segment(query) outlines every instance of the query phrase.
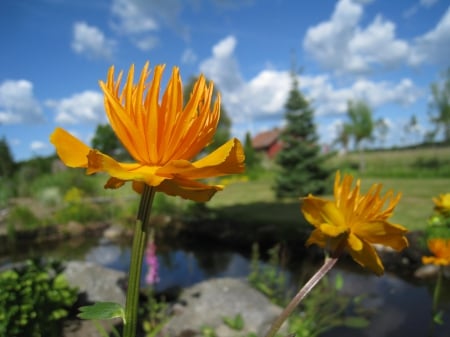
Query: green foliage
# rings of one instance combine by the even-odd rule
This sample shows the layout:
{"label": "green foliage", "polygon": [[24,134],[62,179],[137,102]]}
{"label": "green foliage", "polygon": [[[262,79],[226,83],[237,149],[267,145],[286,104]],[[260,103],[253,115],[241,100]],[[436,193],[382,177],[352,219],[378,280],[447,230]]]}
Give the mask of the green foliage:
{"label": "green foliage", "polygon": [[261,265],[260,261],[259,248],[258,244],[254,243],[252,246],[251,270],[248,279],[249,282],[253,287],[261,292],[269,298],[274,304],[282,305],[285,303],[286,295],[286,278],[283,272],[281,271],[279,253],[280,255],[280,245],[276,245],[268,251],[269,259],[267,265]]}
{"label": "green foliage", "polygon": [[41,225],[41,221],[28,207],[19,205],[12,208],[9,213],[7,219],[7,225],[17,229],[33,229],[38,227]]}
{"label": "green foliage", "polygon": [[5,138],[3,136],[0,140],[0,178],[6,179],[7,178],[11,178],[15,170],[16,166],[12,155],[10,151],[9,146]]}
{"label": "green foliage", "polygon": [[346,128],[347,131],[354,140],[356,149],[360,149],[360,145],[363,140],[371,140],[372,138],[375,125],[372,115],[372,111],[366,102],[362,101],[349,101],[347,114],[349,118],[350,122],[347,124],[345,124],[344,131]]}
{"label": "green foliage", "polygon": [[[440,82],[434,83],[431,85],[432,101],[430,107],[430,118],[431,122],[435,124],[436,130],[431,134],[436,135],[440,129],[442,131],[444,136],[444,140],[446,143],[450,143],[450,68],[448,68],[445,73],[442,74],[442,78]],[[436,114],[432,114],[433,110]]]}
{"label": "green foliage", "polygon": [[103,210],[99,210],[91,203],[85,200],[83,191],[76,187],[73,187],[67,191],[64,197],[64,202],[63,207],[56,212],[55,216],[55,220],[59,223],[67,223],[71,221],[76,221],[82,223],[86,223],[92,221],[100,220],[104,219],[107,215]]}
{"label": "green foliage", "polygon": [[21,186],[19,193],[22,196],[29,196],[37,198],[39,197],[43,190],[52,187],[57,188],[63,196],[68,190],[74,186],[81,190],[88,195],[94,196],[98,193],[99,187],[95,182],[95,177],[86,175],[83,170],[71,169],[69,170],[65,170],[52,174],[44,174],[37,176],[20,175],[18,178],[18,182]]}
{"label": "green foliage", "polygon": [[[341,275],[337,275],[333,283],[326,277],[306,296],[294,313],[289,318],[289,332],[301,337],[315,337],[328,330],[335,327],[342,326],[357,328],[365,328],[369,323],[365,316],[369,313],[361,307],[362,296],[355,297],[345,296],[340,293],[344,284],[344,280]],[[252,245],[251,271],[248,278],[250,284],[269,298],[274,303],[283,307],[287,305],[287,293],[286,281],[284,275],[280,272],[279,251],[279,245],[275,246],[269,251],[270,259],[269,263],[261,268],[258,244]]]}
{"label": "green foliage", "polygon": [[326,276],[305,298],[298,309],[299,313],[291,315],[289,319],[289,332],[294,334],[299,337],[315,337],[335,327],[344,326],[354,328],[364,328],[369,325],[369,321],[365,316],[367,313],[359,305],[361,301],[362,297],[351,297],[340,294],[339,292],[343,285],[343,279],[339,274],[335,280],[333,285]]}
{"label": "green foliage", "polygon": [[61,337],[62,319],[66,317],[77,298],[77,290],[69,286],[63,275],[61,265],[57,262],[42,262],[35,260],[28,260],[23,267],[5,271],[0,274],[0,336],[17,337]]}
{"label": "green foliage", "polygon": [[287,197],[303,197],[310,193],[315,194],[322,194],[329,190],[329,185],[328,178],[331,172],[325,166],[325,161],[330,155],[322,155],[319,143],[319,139],[313,119],[313,110],[308,102],[303,96],[299,90],[296,74],[293,74],[293,86],[291,90],[285,106],[286,110],[285,114],[286,126],[281,135],[281,139],[283,146],[276,159],[277,163],[281,169],[275,181],[275,190],[278,198]]}
{"label": "green foliage", "polygon": [[123,308],[120,304],[112,302],[97,302],[92,305],[88,306],[84,306],[79,308],[80,312],[77,316],[82,319],[99,320],[103,320],[117,318],[125,319],[125,313]]}
{"label": "green foliage", "polygon": [[261,166],[261,157],[255,150],[253,146],[252,140],[250,132],[247,132],[245,136],[244,147],[245,159],[246,169],[247,173],[252,170]]}
{"label": "green foliage", "polygon": [[245,323],[243,318],[241,314],[238,313],[235,317],[224,317],[222,318],[224,323],[230,328],[237,331],[241,331],[244,327]]}
{"label": "green foliage", "polygon": [[161,301],[156,298],[152,287],[147,290],[147,298],[142,315],[143,319],[142,327],[146,334],[146,337],[153,337],[158,335],[164,326],[168,321],[170,317],[168,313],[168,305],[163,298]]}

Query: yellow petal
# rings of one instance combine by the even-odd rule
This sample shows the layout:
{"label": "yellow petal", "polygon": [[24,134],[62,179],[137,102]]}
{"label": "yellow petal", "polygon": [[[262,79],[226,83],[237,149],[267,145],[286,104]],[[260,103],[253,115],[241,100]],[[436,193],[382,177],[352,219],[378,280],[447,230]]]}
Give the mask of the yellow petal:
{"label": "yellow petal", "polygon": [[322,216],[322,211],[321,211],[325,204],[329,202],[325,199],[312,196],[314,195],[309,195],[308,197],[302,198],[301,210],[304,216],[306,221],[307,221],[317,228],[325,222]]}
{"label": "yellow petal", "polygon": [[372,244],[382,244],[390,247],[398,251],[408,247],[408,241],[405,236],[407,229],[400,225],[394,224],[384,221],[374,221],[360,224],[353,229],[354,233],[368,242]]}
{"label": "yellow petal", "polygon": [[199,179],[243,172],[245,168],[244,162],[245,158],[244,152],[241,143],[236,139],[232,139],[205,157],[193,163],[186,160],[174,160],[157,170],[157,174],[169,177],[175,175],[188,179]]}
{"label": "yellow petal", "polygon": [[164,180],[161,184],[156,187],[157,191],[163,192],[169,195],[176,196],[180,196],[180,197],[198,202],[204,202],[209,201],[216,192],[221,190],[224,188],[219,185],[205,185],[198,182],[189,180],[183,181],[174,179],[172,180]]}
{"label": "yellow petal", "polygon": [[349,249],[356,252],[361,251],[363,248],[363,242],[357,236],[352,233],[350,233],[347,239],[348,246],[348,250]]}
{"label": "yellow petal", "polygon": [[88,164],[87,154],[92,150],[86,145],[68,132],[61,128],[56,128],[50,137],[51,143],[55,146],[57,153],[59,157],[64,163],[66,165],[70,167],[86,168]]}
{"label": "yellow petal", "polygon": [[322,219],[324,219],[324,223],[320,224],[320,229],[327,235],[335,237],[349,230],[349,227],[346,225],[344,217],[341,211],[337,208],[335,204],[331,202],[326,202],[323,206],[320,211]]}
{"label": "yellow petal", "polygon": [[327,236],[326,236],[318,229],[314,229],[307,241],[306,242],[306,246],[308,246],[312,244],[316,244],[321,247],[323,248],[326,246],[327,242]]}
{"label": "yellow petal", "polygon": [[362,249],[358,251],[350,249],[347,249],[350,254],[354,260],[362,266],[367,268],[373,271],[376,275],[381,276],[384,272],[384,268],[380,258],[373,247],[369,244],[363,241],[362,240],[363,245]]}
{"label": "yellow petal", "polygon": [[[155,174],[157,167],[145,166],[136,163],[132,164],[118,162],[112,158],[98,151],[93,150],[89,153],[88,158],[89,162],[88,173],[104,172],[108,173],[112,177],[124,181],[140,181],[152,186],[157,186],[167,178],[156,175]],[[106,186],[113,186],[116,181],[113,181],[114,182]]]}

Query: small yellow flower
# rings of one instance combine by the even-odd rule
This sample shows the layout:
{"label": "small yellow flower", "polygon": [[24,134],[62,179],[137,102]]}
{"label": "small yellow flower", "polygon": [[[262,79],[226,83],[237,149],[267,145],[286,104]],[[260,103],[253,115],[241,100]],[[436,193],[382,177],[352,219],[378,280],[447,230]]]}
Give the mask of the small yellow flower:
{"label": "small yellow flower", "polygon": [[435,255],[433,256],[422,256],[422,264],[432,264],[446,266],[450,265],[450,239],[445,240],[440,238],[437,238],[428,240],[428,247],[430,251]]}
{"label": "small yellow flower", "polygon": [[[387,221],[401,197],[400,193],[394,197],[393,192],[389,191],[384,197],[380,197],[381,184],[374,184],[365,195],[360,195],[360,180],[357,180],[355,188],[351,190],[353,177],[349,175],[345,175],[341,184],[340,173],[336,172],[334,187],[334,202],[311,195],[303,198],[302,211],[306,220],[312,224],[315,228],[306,244],[316,244],[323,248],[327,247],[334,251],[341,249],[348,251],[354,260],[361,265],[370,269],[378,275],[384,274],[384,267],[372,244],[383,244],[399,251],[408,246],[408,242],[405,236],[407,230],[403,226],[391,223]],[[388,206],[383,210],[386,201]]]}
{"label": "small yellow flower", "polygon": [[442,214],[450,213],[450,193],[445,193],[447,194],[441,194],[437,197],[433,198],[432,199],[435,204],[435,210]]}
{"label": "small yellow flower", "polygon": [[215,133],[220,115],[220,95],[212,105],[213,84],[208,85],[202,75],[196,82],[188,102],[183,109],[183,90],[178,67],[174,67],[166,89],[160,101],[160,83],[165,65],[156,65],[152,81],[147,81],[150,73],[148,61],[142,70],[137,84],[133,84],[134,76],[134,65],[130,68],[126,82],[121,92],[119,92],[122,76],[122,71],[115,82],[114,77],[114,67],[110,68],[106,82],[100,81],[100,86],[104,93],[106,114],[115,133],[136,162],[132,163],[118,162],[109,156],[89,147],[63,129],[57,128],[50,137],[61,160],[69,167],[86,168],[86,174],[105,172],[110,176],[104,188],[118,188],[128,181],[132,181],[134,190],[141,193],[145,184],[155,187],[159,191],[200,202],[209,200],[216,191],[223,189],[222,185],[208,185],[199,181],[201,179],[243,172],[245,157],[241,143],[236,139],[232,139],[208,155],[194,162],[189,162],[194,158],[210,143]]}

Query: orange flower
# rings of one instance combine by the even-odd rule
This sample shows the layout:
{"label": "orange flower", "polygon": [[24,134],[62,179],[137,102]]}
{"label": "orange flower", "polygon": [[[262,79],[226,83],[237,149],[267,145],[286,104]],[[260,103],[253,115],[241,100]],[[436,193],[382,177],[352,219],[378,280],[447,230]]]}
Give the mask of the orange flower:
{"label": "orange flower", "polygon": [[440,238],[437,238],[428,240],[428,247],[430,251],[435,255],[433,256],[422,256],[422,264],[432,264],[446,266],[450,265],[450,239],[445,240]]}
{"label": "orange flower", "polygon": [[[348,251],[354,260],[361,265],[370,269],[378,275],[384,274],[384,267],[372,244],[383,244],[399,251],[408,246],[408,242],[405,236],[407,230],[402,226],[388,222],[388,219],[391,215],[400,198],[399,194],[395,198],[390,190],[384,197],[380,197],[381,184],[374,184],[365,195],[360,195],[360,180],[357,180],[355,189],[351,189],[353,177],[349,175],[344,176],[342,183],[340,181],[340,173],[337,172],[334,185],[334,202],[311,195],[303,198],[302,211],[306,220],[312,224],[315,228],[306,244],[316,244],[322,247],[327,247],[334,251],[341,249]],[[388,206],[383,210],[386,201]]]}
{"label": "orange flower", "polygon": [[183,109],[183,92],[179,69],[174,67],[163,97],[159,99],[161,79],[165,65],[155,66],[153,78],[148,84],[149,70],[148,61],[142,71],[137,84],[133,84],[134,76],[134,65],[130,68],[126,82],[120,94],[119,89],[122,77],[122,71],[114,81],[114,67],[110,68],[106,83],[101,81],[100,86],[104,92],[106,113],[113,129],[117,136],[136,162],[132,163],[119,162],[109,156],[89,147],[61,128],[57,128],[50,137],[61,160],[69,167],[86,168],[86,174],[105,172],[110,176],[104,188],[118,188],[128,181],[132,181],[133,190],[141,193],[145,184],[155,187],[159,191],[200,202],[207,201],[218,191],[224,188],[220,185],[208,185],[197,180],[201,179],[243,172],[245,158],[241,143],[236,139],[232,139],[208,155],[194,162],[189,162],[195,157],[210,143],[215,133],[220,116],[220,95],[212,105],[213,84],[208,85],[202,75],[195,84],[188,103]]}
{"label": "orange flower", "polygon": [[447,194],[441,194],[437,197],[432,199],[435,204],[435,210],[442,214],[450,213],[450,193],[445,193]]}

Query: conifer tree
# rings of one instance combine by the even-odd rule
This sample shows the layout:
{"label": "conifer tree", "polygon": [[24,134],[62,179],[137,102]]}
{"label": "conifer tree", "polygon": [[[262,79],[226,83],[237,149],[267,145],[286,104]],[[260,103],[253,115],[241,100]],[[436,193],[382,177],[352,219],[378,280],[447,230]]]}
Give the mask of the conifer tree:
{"label": "conifer tree", "polygon": [[314,122],[313,121],[313,110],[309,103],[304,97],[300,91],[296,73],[292,71],[292,86],[285,107],[285,113],[286,125],[281,134],[282,148],[277,157],[277,163],[280,167],[280,171],[276,178],[275,190],[278,198],[285,197],[303,197],[310,193],[317,194],[321,194],[327,191],[327,179],[331,172],[324,167],[324,162],[330,155],[322,155]]}

